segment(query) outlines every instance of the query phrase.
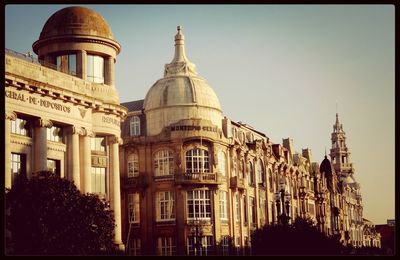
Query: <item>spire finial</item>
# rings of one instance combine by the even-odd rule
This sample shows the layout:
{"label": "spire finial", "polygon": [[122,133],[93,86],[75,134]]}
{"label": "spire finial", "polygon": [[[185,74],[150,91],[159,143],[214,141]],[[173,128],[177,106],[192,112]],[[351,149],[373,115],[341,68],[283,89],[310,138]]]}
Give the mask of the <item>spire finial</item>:
{"label": "spire finial", "polygon": [[175,36],[175,51],[174,60],[173,58],[172,62],[180,62],[187,61],[186,54],[185,56],[184,42],[185,38],[182,31],[183,27],[179,25],[177,27],[177,33]]}
{"label": "spire finial", "polygon": [[327,158],[326,147],[325,145],[325,158]]}

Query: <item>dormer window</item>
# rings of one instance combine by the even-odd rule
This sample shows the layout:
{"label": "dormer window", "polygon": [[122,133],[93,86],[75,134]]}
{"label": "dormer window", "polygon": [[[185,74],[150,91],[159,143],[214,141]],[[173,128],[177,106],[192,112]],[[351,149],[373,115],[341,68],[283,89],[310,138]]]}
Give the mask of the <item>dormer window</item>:
{"label": "dormer window", "polygon": [[132,136],[136,136],[140,135],[140,118],[137,116],[133,116],[130,121],[130,135]]}

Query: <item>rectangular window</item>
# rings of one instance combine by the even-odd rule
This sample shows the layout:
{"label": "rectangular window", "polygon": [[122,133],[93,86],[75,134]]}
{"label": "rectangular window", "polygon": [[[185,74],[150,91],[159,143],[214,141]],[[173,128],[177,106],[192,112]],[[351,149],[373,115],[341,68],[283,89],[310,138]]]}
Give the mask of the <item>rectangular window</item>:
{"label": "rectangular window", "polygon": [[128,195],[128,219],[129,223],[139,223],[140,217],[140,203],[139,198],[140,200],[139,193],[131,193],[129,194]]}
{"label": "rectangular window", "polygon": [[156,199],[157,197],[157,206],[158,204],[157,211],[157,221],[170,221],[175,220],[174,198],[174,192],[166,191],[164,192],[157,192]]}
{"label": "rectangular window", "polygon": [[48,159],[47,160],[47,167],[48,171],[49,171],[58,176],[60,176],[61,173],[60,172],[61,168],[60,170],[60,160]]}
{"label": "rectangular window", "polygon": [[222,220],[226,220],[228,219],[227,208],[227,192],[223,191],[220,191],[220,219]]}
{"label": "rectangular window", "polygon": [[309,211],[311,215],[315,215],[315,207],[313,203],[309,203]]}
{"label": "rectangular window", "polygon": [[106,192],[106,178],[105,174],[106,168],[95,167],[91,167],[91,188],[93,193],[101,194],[105,194]]}
{"label": "rectangular window", "polygon": [[95,55],[87,55],[87,80],[96,83],[104,83],[104,61],[103,57]]}
{"label": "rectangular window", "polygon": [[223,236],[221,239],[221,244],[220,242],[222,254],[224,256],[229,255],[230,238],[229,236]]}
{"label": "rectangular window", "polygon": [[128,176],[129,178],[139,176],[139,163],[138,156],[135,152],[134,154],[130,154],[128,157]]}
{"label": "rectangular window", "polygon": [[26,177],[26,155],[24,154],[11,153],[11,180],[13,184],[15,182],[15,178],[21,174],[25,175]]}
{"label": "rectangular window", "polygon": [[11,123],[11,133],[20,135],[29,136],[29,132],[27,128],[27,120],[19,118],[16,118],[16,120],[12,120]]}
{"label": "rectangular window", "polygon": [[235,208],[236,212],[235,217],[236,222],[239,222],[240,211],[239,204],[239,194],[235,194]]}
{"label": "rectangular window", "polygon": [[194,190],[190,191],[187,191],[187,205],[188,219],[210,219],[211,217],[211,192],[208,190]]}
{"label": "rectangular window", "polygon": [[159,237],[157,241],[157,243],[158,255],[163,256],[169,256],[176,255],[176,241],[175,237]]}
{"label": "rectangular window", "polygon": [[94,137],[92,138],[91,139],[91,150],[93,151],[97,151],[104,152],[106,148],[106,138],[104,137]]}
{"label": "rectangular window", "polygon": [[249,218],[251,222],[250,223],[254,225],[256,224],[256,209],[255,198],[253,197],[249,197],[250,216]]}
{"label": "rectangular window", "polygon": [[132,238],[134,239],[130,239],[129,244],[129,255],[138,256],[136,255],[141,255],[141,242],[140,238]]}
{"label": "rectangular window", "polygon": [[187,239],[187,253],[188,255],[201,256],[205,256],[212,255],[213,253],[213,237],[211,236],[205,236],[199,237],[193,236],[189,236]]}
{"label": "rectangular window", "polygon": [[47,136],[46,134],[47,140],[55,142],[63,142],[62,133],[62,129],[61,127],[53,126],[50,128],[46,128],[47,130]]}

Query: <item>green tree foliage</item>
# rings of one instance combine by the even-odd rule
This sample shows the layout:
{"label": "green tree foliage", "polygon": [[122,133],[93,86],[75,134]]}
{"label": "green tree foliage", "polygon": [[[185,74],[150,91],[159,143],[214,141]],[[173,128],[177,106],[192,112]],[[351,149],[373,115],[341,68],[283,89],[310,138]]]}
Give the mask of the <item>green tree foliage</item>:
{"label": "green tree foliage", "polygon": [[253,255],[337,255],[344,254],[346,250],[340,243],[337,238],[327,236],[318,230],[313,224],[311,220],[305,220],[301,218],[297,218],[293,224],[289,225],[273,225],[265,226],[261,229],[256,230],[252,235],[252,249]]}
{"label": "green tree foliage", "polygon": [[108,207],[106,203],[93,194],[82,195],[73,183],[63,178],[58,177],[47,172],[40,172],[28,180],[21,177],[6,194],[5,198],[6,204],[6,220],[7,228],[11,235],[9,243],[11,250],[10,254],[23,255],[90,255],[109,254],[114,251],[113,237],[114,227],[114,218],[113,213]]}

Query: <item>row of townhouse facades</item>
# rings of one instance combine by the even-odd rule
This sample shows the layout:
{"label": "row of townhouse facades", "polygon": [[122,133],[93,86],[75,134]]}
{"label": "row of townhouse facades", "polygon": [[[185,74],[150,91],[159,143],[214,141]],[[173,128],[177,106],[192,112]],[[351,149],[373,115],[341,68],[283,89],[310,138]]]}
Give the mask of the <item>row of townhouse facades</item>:
{"label": "row of townhouse facades", "polygon": [[[108,200],[114,212],[116,224],[114,237],[115,243],[132,255],[174,255],[251,254],[251,234],[257,228],[276,223],[292,223],[296,217],[312,218],[320,229],[328,235],[338,235],[343,243],[358,246],[365,245],[367,236],[363,218],[363,207],[359,184],[354,179],[354,168],[350,160],[345,133],[337,115],[331,138],[330,160],[326,157],[320,164],[314,161],[310,149],[302,149],[301,153],[296,152],[291,138],[283,139],[282,144],[273,142],[263,133],[246,124],[233,121],[224,116],[217,96],[205,79],[198,75],[195,65],[188,60],[185,53],[184,37],[181,26],[175,36],[175,52],[173,60],[164,66],[164,76],[150,88],[144,100],[120,103],[114,80],[114,64],[121,47],[115,40],[109,26],[102,16],[87,8],[75,6],[59,10],[48,19],[33,47],[39,59],[5,50],[5,186],[10,189],[16,175],[48,170],[72,181],[84,193],[95,193]],[[368,241],[379,247],[379,237],[368,228]]]}

